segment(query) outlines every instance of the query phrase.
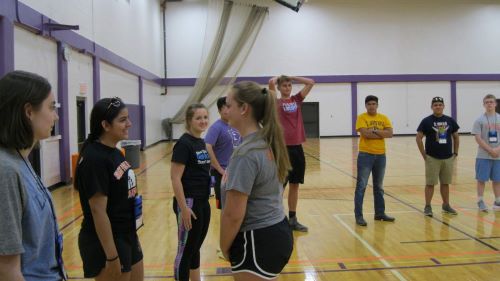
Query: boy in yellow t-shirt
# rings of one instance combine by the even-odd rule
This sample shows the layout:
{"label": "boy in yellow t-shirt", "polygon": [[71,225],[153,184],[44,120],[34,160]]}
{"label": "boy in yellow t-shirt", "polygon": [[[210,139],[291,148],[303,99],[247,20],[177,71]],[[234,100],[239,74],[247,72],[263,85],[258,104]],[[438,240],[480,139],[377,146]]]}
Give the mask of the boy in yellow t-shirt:
{"label": "boy in yellow t-shirt", "polygon": [[386,116],[377,112],[378,104],[378,97],[370,95],[365,98],[365,105],[367,112],[358,116],[356,123],[356,130],[360,133],[359,152],[357,162],[357,181],[354,200],[355,202],[355,213],[356,223],[361,226],[366,226],[367,224],[363,217],[362,207],[364,195],[370,173],[372,173],[375,210],[374,220],[388,221],[392,222],[396,219],[385,214],[385,206],[383,184],[386,163],[385,148],[385,138],[391,138],[393,134],[392,124]]}

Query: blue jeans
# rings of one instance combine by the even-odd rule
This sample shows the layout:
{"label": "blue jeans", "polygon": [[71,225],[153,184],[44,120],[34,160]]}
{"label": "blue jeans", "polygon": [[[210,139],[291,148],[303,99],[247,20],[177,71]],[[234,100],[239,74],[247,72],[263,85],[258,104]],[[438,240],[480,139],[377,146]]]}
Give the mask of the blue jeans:
{"label": "blue jeans", "polygon": [[363,152],[359,152],[357,160],[357,181],[354,199],[355,205],[355,217],[363,217],[363,201],[365,192],[370,174],[371,172],[373,179],[373,188],[375,211],[375,215],[381,215],[385,213],[385,206],[383,185],[384,173],[385,175],[386,158],[385,154],[378,155]]}

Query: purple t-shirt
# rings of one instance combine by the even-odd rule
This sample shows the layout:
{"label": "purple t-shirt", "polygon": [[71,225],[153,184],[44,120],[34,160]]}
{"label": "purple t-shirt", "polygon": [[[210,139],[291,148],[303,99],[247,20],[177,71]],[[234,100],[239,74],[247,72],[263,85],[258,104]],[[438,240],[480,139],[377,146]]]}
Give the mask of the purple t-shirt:
{"label": "purple t-shirt", "polygon": [[216,157],[221,167],[225,168],[227,167],[234,148],[238,146],[241,142],[241,138],[239,132],[220,119],[219,119],[209,128],[207,133],[205,137],[205,143],[211,145],[214,151]]}

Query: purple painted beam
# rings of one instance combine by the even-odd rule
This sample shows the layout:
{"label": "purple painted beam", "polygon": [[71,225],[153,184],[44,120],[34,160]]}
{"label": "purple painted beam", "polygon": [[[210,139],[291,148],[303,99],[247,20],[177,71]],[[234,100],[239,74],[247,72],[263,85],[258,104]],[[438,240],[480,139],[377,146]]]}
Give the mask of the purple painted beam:
{"label": "purple painted beam", "polygon": [[14,26],[12,21],[8,17],[4,17],[0,16],[0,77],[2,77],[9,72],[14,71]]}
{"label": "purple painted beam", "polygon": [[351,85],[351,107],[352,113],[351,111],[352,129],[352,136],[357,136],[356,126],[356,122],[358,113],[357,102],[357,82],[352,82]]}
{"label": "purple painted beam", "polygon": [[[313,76],[305,76],[313,79],[317,83],[338,83],[367,82],[422,82],[445,81],[500,81],[500,74],[395,74],[391,75],[335,75]],[[196,78],[171,78],[164,80],[163,85],[166,86],[194,86]],[[238,77],[237,81],[247,80],[254,81],[261,84],[267,84],[270,77],[268,76],[264,76],[262,77]]]}
{"label": "purple painted beam", "polygon": [[95,104],[99,99],[100,101],[100,62],[99,58],[94,56],[93,59],[93,104]]}
{"label": "purple painted beam", "polygon": [[68,63],[63,57],[63,50],[64,44],[61,42],[57,42],[57,59],[58,91],[58,101],[61,105],[59,116],[59,129],[62,136],[59,147],[60,155],[60,171],[61,181],[65,183],[69,183],[71,179],[70,168],[70,161],[69,163],[70,155],[69,130],[69,102],[68,93],[69,89],[68,82]]}
{"label": "purple painted beam", "polygon": [[450,96],[451,100],[451,117],[457,121],[457,94],[456,85],[456,81],[450,81],[450,88],[451,92]]}
{"label": "purple painted beam", "polygon": [[146,126],[145,118],[146,110],[144,105],[143,88],[143,78],[139,77],[138,86],[139,84],[139,97],[140,117],[140,124],[139,122],[140,129],[141,149],[142,150],[144,150],[146,141],[146,130],[145,132]]}

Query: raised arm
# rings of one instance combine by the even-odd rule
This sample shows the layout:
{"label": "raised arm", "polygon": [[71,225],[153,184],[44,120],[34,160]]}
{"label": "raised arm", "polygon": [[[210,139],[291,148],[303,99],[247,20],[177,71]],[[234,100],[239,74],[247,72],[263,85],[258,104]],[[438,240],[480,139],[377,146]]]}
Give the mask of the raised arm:
{"label": "raised arm", "polygon": [[306,97],[310,92],[315,83],[316,82],[312,79],[303,77],[293,76],[291,77],[292,81],[298,82],[304,84],[304,86],[300,92],[303,98],[305,99]]}
{"label": "raised arm", "polygon": [[276,86],[278,77],[276,76],[269,79],[268,84],[269,90],[274,91],[276,91]]}

